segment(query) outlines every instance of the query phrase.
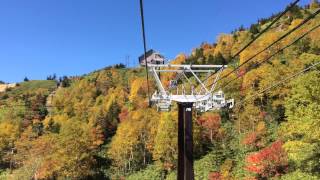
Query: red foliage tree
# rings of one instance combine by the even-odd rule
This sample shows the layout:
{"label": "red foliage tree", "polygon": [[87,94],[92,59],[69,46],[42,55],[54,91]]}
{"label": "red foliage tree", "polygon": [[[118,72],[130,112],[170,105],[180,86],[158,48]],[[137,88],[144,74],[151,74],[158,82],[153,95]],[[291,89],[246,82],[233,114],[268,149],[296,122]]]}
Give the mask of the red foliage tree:
{"label": "red foliage tree", "polygon": [[101,126],[98,126],[91,129],[91,135],[90,133],[91,137],[92,145],[91,144],[90,149],[95,149],[97,148],[104,143],[105,138],[103,134],[103,130],[102,130]]}
{"label": "red foliage tree", "polygon": [[218,172],[213,172],[209,174],[209,180],[221,180],[222,178],[221,179],[221,174]]}
{"label": "red foliage tree", "polygon": [[218,132],[219,127],[220,129],[221,122],[221,118],[219,114],[209,114],[209,113],[204,115],[198,119],[198,124],[203,127],[207,131],[206,135],[209,136],[210,141],[213,142],[214,135],[215,136]]}
{"label": "red foliage tree", "polygon": [[127,108],[122,108],[120,114],[119,113],[119,118],[120,122],[122,122],[128,117],[129,113],[129,112]]}
{"label": "red foliage tree", "polygon": [[287,156],[283,148],[282,147],[283,143],[280,141],[276,141],[269,146],[263,149],[258,152],[248,155],[246,159],[247,164],[246,169],[247,170],[251,172],[256,173],[259,177],[268,178],[278,176],[285,173],[288,165]]}
{"label": "red foliage tree", "polygon": [[267,112],[263,111],[261,111],[259,115],[261,118],[265,118],[267,116]]}
{"label": "red foliage tree", "polygon": [[251,132],[253,133],[249,133],[248,135],[244,136],[246,137],[242,140],[242,144],[245,145],[255,145],[256,141],[257,143],[258,137],[258,136],[256,132]]}
{"label": "red foliage tree", "polygon": [[240,69],[242,70],[239,70],[237,75],[239,76],[237,77],[241,77],[245,75],[246,74],[246,70],[245,69]]}

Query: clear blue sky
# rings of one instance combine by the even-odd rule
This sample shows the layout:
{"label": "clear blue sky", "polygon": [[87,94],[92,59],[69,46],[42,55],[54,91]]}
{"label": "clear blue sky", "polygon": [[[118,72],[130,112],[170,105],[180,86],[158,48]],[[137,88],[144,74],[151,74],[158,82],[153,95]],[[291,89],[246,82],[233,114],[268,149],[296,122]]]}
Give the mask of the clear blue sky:
{"label": "clear blue sky", "polygon": [[[139,0],[0,0],[0,80],[8,82],[19,82],[26,76],[30,79],[45,79],[47,75],[55,73],[60,76],[65,75],[80,75],[116,63],[125,62],[125,56],[129,54],[131,63],[137,62],[137,58],[143,51],[139,10]],[[283,10],[292,0],[156,0],[145,0],[145,17],[148,48],[153,48],[161,52],[169,59],[173,58],[179,53],[183,52],[189,54],[192,48],[199,46],[204,41],[213,43],[219,33],[228,33],[241,25],[248,26],[259,18],[268,17],[273,13]],[[310,0],[302,0],[300,4],[306,4]]]}

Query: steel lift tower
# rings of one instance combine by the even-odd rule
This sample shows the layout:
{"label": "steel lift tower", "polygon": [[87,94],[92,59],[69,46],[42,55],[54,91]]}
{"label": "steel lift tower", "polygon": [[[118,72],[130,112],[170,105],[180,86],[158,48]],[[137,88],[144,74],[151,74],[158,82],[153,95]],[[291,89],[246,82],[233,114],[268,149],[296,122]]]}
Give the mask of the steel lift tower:
{"label": "steel lift tower", "polygon": [[[178,171],[177,175],[179,180],[194,180],[193,159],[193,150],[192,111],[193,109],[202,112],[219,109],[225,107],[232,108],[234,104],[234,100],[225,100],[224,93],[220,90],[216,91],[215,88],[221,73],[228,66],[222,65],[176,65],[166,64],[162,65],[152,64],[148,65],[149,72],[153,75],[157,85],[158,90],[152,95],[151,99],[152,103],[156,105],[158,111],[171,111],[172,102],[178,102]],[[159,76],[159,73],[177,73],[175,79],[171,80],[167,88],[163,85]],[[207,77],[205,81],[201,81],[199,75],[205,73]],[[210,81],[209,77],[213,74],[211,73],[215,73],[215,78]],[[206,84],[208,84],[212,82],[212,87],[207,88]],[[201,87],[198,89],[194,87]]]}

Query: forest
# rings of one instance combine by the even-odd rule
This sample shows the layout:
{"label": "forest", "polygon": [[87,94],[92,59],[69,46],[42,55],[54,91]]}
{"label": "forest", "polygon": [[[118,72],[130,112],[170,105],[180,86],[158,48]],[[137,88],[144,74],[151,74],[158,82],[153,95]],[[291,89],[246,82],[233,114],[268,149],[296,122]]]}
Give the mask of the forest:
{"label": "forest", "polygon": [[[84,75],[73,77],[64,77],[59,80],[54,75],[45,80],[26,80],[0,94],[0,179],[26,180],[30,179],[39,180],[64,179],[68,180],[79,179],[172,180],[177,178],[178,139],[177,109],[175,105],[170,112],[157,112],[155,107],[148,107],[146,73],[143,67],[130,68],[122,65],[114,65]],[[265,180],[269,179],[282,180],[320,180],[320,65],[316,66],[275,88],[264,90],[274,83],[282,80],[320,61],[320,27],[314,30],[286,49],[280,50],[320,23],[320,14],[288,36],[221,81],[221,84],[232,82],[222,89],[228,98],[235,98],[235,108],[200,113],[195,111],[193,115],[194,155],[195,161],[194,168],[196,180]],[[235,59],[231,58],[234,54],[266,27],[270,24],[277,14],[261,20],[247,28],[241,27],[229,33],[219,35],[216,42],[211,43],[205,42],[187,54],[178,54],[171,64],[229,64],[222,74],[228,74],[237,66],[299,24],[320,8],[318,1],[312,1],[307,7],[296,6],[291,10]],[[168,85],[174,74],[165,74],[161,76],[163,83]],[[264,63],[260,63],[278,50],[282,51]],[[156,89],[155,83],[151,80],[151,93]]]}

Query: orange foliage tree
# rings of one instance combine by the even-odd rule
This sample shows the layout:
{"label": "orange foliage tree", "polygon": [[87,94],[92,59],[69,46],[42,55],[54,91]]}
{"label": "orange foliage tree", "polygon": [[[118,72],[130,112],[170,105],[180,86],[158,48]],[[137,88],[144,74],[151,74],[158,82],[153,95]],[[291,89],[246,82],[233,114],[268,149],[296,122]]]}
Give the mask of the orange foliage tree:
{"label": "orange foliage tree", "polygon": [[266,178],[276,177],[280,175],[285,173],[287,170],[288,164],[287,157],[286,153],[282,147],[283,143],[284,142],[278,141],[276,141],[269,146],[259,151],[260,152],[253,153],[247,156],[246,161],[247,164],[246,169],[248,171],[254,173],[259,177]]}
{"label": "orange foliage tree", "polygon": [[221,124],[221,118],[219,114],[206,113],[198,119],[198,124],[204,128],[205,130],[205,135],[208,136],[211,142],[212,143],[214,139],[214,136],[217,135],[219,129]]}

